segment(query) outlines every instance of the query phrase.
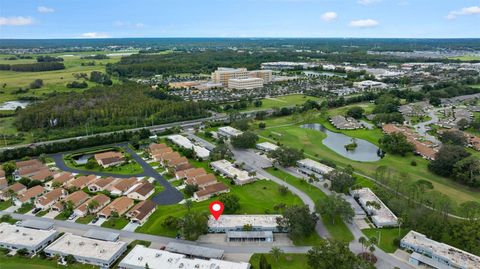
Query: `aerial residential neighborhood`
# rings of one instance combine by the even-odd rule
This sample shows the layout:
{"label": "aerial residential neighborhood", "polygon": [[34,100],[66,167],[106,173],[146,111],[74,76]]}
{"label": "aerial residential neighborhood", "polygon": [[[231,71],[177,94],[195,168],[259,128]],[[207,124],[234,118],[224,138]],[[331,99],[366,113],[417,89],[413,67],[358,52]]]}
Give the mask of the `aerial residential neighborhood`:
{"label": "aerial residential neighborhood", "polygon": [[51,269],[55,268],[92,269],[332,269],[480,269],[480,31],[480,7],[477,0],[442,1],[358,0],[339,1],[241,0],[163,1],[14,1],[0,0],[0,269]]}

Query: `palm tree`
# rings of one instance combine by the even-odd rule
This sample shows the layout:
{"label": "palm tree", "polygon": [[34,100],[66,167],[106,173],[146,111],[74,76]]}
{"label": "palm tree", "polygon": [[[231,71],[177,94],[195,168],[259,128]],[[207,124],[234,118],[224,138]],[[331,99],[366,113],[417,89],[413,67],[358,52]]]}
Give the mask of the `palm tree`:
{"label": "palm tree", "polygon": [[370,245],[369,248],[370,255],[369,257],[371,263],[373,259],[373,254],[376,249],[374,245]]}
{"label": "palm tree", "polygon": [[402,218],[398,218],[397,220],[398,226],[398,235],[399,239],[401,235],[401,225],[403,224],[403,220]]}
{"label": "palm tree", "polygon": [[188,199],[189,200],[186,200],[184,205],[188,212],[190,211],[193,206],[193,202],[192,201]]}
{"label": "palm tree", "polygon": [[9,196],[11,200],[11,204],[14,205],[15,205],[15,201],[14,201],[17,196],[17,192],[16,194],[15,191],[11,189],[8,189],[8,196]]}
{"label": "palm tree", "polygon": [[362,252],[365,252],[365,247],[367,243],[367,239],[363,236],[361,236],[358,240],[358,241],[362,246]]}
{"label": "palm tree", "polygon": [[273,247],[270,252],[270,253],[275,260],[277,262],[284,253],[284,251],[277,247]]}
{"label": "palm tree", "polygon": [[89,213],[90,213],[94,212],[92,211],[99,207],[99,202],[97,200],[93,200],[91,201],[87,204],[87,208]]}

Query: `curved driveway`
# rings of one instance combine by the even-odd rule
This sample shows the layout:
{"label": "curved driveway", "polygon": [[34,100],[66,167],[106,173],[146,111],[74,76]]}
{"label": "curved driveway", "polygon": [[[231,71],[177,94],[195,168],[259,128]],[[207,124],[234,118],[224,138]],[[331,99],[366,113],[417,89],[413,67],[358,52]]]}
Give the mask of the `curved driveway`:
{"label": "curved driveway", "polygon": [[164,190],[153,197],[151,200],[160,205],[166,205],[175,204],[183,200],[183,194],[174,187],[166,180],[150,165],[131,149],[130,149],[126,143],[118,144],[114,146],[120,147],[132,156],[133,159],[141,166],[144,171],[142,173],[126,175],[117,174],[113,173],[90,171],[72,168],[66,165],[64,159],[64,155],[69,153],[57,153],[49,156],[54,160],[56,165],[60,170],[74,173],[85,174],[92,174],[103,177],[107,177],[110,176],[120,178],[141,177],[151,177],[153,178],[164,187]]}

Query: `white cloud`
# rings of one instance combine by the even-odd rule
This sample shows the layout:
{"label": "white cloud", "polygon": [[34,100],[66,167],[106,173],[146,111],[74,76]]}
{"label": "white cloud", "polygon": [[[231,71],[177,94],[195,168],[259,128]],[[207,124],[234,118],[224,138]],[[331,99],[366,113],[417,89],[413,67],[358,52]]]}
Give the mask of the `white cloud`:
{"label": "white cloud", "polygon": [[358,0],[357,4],[358,3],[362,5],[369,5],[380,2],[383,0]]}
{"label": "white cloud", "polygon": [[112,24],[117,27],[134,28],[144,28],[145,26],[145,24],[141,23],[135,23],[119,21],[116,21]]}
{"label": "white cloud", "polygon": [[455,19],[459,16],[469,15],[473,15],[480,14],[480,6],[473,6],[469,7],[463,8],[460,10],[452,11],[445,17],[448,19],[453,20],[451,19]]}
{"label": "white cloud", "polygon": [[359,20],[354,20],[350,22],[350,26],[352,27],[363,28],[369,28],[374,27],[379,25],[379,22],[375,20],[371,19],[363,19]]}
{"label": "white cloud", "polygon": [[338,18],[338,14],[335,12],[326,12],[321,15],[322,20],[326,21],[330,21],[334,20]]}
{"label": "white cloud", "polygon": [[81,38],[110,38],[110,36],[108,34],[95,32],[86,32],[88,33],[84,33],[79,36]]}
{"label": "white cloud", "polygon": [[13,17],[0,17],[0,26],[20,26],[29,25],[33,23],[33,18],[29,17],[17,16]]}
{"label": "white cloud", "polygon": [[38,12],[43,13],[52,13],[56,11],[52,8],[47,7],[43,6],[39,6],[37,9]]}

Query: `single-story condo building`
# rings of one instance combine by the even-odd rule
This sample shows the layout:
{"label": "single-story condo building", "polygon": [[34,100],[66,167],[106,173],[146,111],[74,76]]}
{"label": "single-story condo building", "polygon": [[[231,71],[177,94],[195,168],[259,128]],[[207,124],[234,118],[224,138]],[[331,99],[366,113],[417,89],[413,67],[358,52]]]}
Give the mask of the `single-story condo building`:
{"label": "single-story condo building", "polygon": [[59,233],[53,229],[45,229],[47,230],[23,227],[16,225],[12,225],[7,223],[0,223],[0,248],[4,248],[12,250],[26,249],[30,254],[34,254],[38,252],[55,240]]}
{"label": "single-story condo building", "polygon": [[216,221],[211,215],[208,221],[209,232],[214,233],[225,233],[228,231],[243,231],[245,226],[251,226],[251,231],[261,231],[282,232],[278,230],[277,219],[283,217],[280,215],[223,215]]}
{"label": "single-story condo building", "polygon": [[69,255],[73,256],[78,263],[89,264],[105,268],[109,268],[127,249],[127,243],[120,241],[109,241],[89,238],[68,233],[66,233],[59,238],[47,247],[44,251],[50,257],[54,257],[55,255],[59,255],[64,258]]}

